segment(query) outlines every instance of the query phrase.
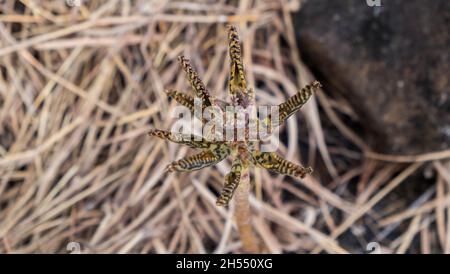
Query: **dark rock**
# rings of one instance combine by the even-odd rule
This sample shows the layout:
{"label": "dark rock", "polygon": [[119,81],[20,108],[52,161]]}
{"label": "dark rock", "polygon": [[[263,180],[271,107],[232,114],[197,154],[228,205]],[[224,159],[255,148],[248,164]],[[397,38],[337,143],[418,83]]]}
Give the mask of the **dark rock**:
{"label": "dark rock", "polygon": [[338,92],[348,99],[350,103],[359,115],[370,145],[378,151],[390,153],[414,154],[450,148],[450,86],[449,82],[450,62],[449,56],[450,44],[450,0],[381,0],[381,7],[369,7],[364,0],[308,0],[294,18],[301,55],[315,71],[324,83],[325,89],[331,93]]}

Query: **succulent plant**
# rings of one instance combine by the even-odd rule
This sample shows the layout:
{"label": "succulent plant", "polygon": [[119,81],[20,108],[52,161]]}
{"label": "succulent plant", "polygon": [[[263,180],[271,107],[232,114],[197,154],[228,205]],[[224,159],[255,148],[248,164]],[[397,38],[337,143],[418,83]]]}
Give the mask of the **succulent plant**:
{"label": "succulent plant", "polygon": [[[149,135],[157,137],[194,148],[204,150],[199,153],[179,160],[172,163],[167,167],[167,171],[193,171],[217,164],[229,156],[233,157],[231,171],[226,175],[224,187],[215,203],[219,206],[227,206],[239,184],[243,171],[248,170],[250,166],[260,167],[274,172],[302,178],[307,174],[312,173],[312,168],[290,162],[274,152],[263,152],[256,149],[257,144],[248,138],[248,127],[245,127],[247,131],[244,140],[229,140],[211,141],[204,137],[155,129],[150,131]],[[229,49],[230,59],[229,90],[232,100],[232,106],[238,106],[247,109],[250,105],[254,105],[255,98],[253,89],[247,87],[241,53],[241,47],[237,31],[234,26],[229,26]],[[206,111],[208,107],[216,106],[225,112],[225,104],[219,100],[213,99],[195,70],[191,66],[189,60],[182,56],[178,56],[180,63],[185,72],[195,94],[197,98],[201,99],[201,110]],[[278,106],[278,124],[282,123],[302,107],[313,94],[315,90],[321,87],[319,82],[315,81]],[[171,89],[167,94],[182,105],[190,109],[192,113],[195,113],[194,97]],[[263,122],[271,127],[272,118],[269,114]],[[198,118],[203,118],[197,115]]]}

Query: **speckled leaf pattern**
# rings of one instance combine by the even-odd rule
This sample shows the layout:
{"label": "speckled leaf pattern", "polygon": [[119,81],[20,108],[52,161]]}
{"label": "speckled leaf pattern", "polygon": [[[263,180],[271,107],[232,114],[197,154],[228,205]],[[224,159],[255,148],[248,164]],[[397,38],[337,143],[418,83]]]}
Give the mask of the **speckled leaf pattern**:
{"label": "speckled leaf pattern", "polygon": [[199,148],[208,149],[212,147],[216,147],[218,143],[219,142],[211,142],[199,136],[189,134],[175,133],[163,130],[154,129],[150,131],[149,130],[148,135],[153,136],[154,136],[180,144],[186,145],[192,148]]}
{"label": "speckled leaf pattern", "polygon": [[242,167],[243,169],[242,164],[240,160],[239,159],[235,159],[230,171],[227,175],[226,174],[224,187],[219,196],[216,202],[216,205],[221,206],[227,206],[232,198],[235,191],[239,183],[241,175]]}
{"label": "speckled leaf pattern", "polygon": [[237,30],[234,26],[228,26],[229,34],[229,48],[230,62],[229,85],[229,90],[231,95],[237,98],[239,105],[249,105],[254,98],[253,89],[247,89],[247,82],[245,76],[243,63],[242,58],[242,54],[240,42]]}
{"label": "speckled leaf pattern", "polygon": [[180,104],[186,107],[193,113],[194,113],[194,98],[191,96],[187,94],[179,92],[175,90],[169,90],[171,91],[166,91],[166,94]]}
{"label": "speckled leaf pattern", "polygon": [[221,154],[214,151],[208,150],[197,154],[183,158],[170,164],[165,170],[172,172],[173,171],[192,171],[200,169],[216,164],[224,159],[229,153],[225,153]]}
{"label": "speckled leaf pattern", "polygon": [[201,99],[203,104],[203,109],[212,105],[209,93],[206,88],[203,82],[199,77],[197,73],[192,67],[189,60],[187,59],[183,56],[179,56],[179,61],[186,74],[191,86],[197,97]]}
{"label": "speckled leaf pattern", "polygon": [[308,85],[303,88],[293,96],[291,97],[285,102],[279,105],[279,124],[284,123],[287,118],[288,118],[303,106],[314,93],[314,91],[321,87],[320,82],[315,81]]}
{"label": "speckled leaf pattern", "polygon": [[312,173],[312,168],[310,167],[306,168],[300,165],[295,164],[288,161],[283,158],[274,152],[261,152],[257,151],[252,153],[253,162],[257,166],[267,169],[271,171],[296,177],[304,178],[308,174]]}

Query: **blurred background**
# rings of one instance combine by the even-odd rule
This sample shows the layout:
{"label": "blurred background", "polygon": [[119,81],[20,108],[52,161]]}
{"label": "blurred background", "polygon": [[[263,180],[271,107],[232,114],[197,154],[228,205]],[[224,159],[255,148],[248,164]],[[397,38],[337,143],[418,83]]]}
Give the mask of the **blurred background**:
{"label": "blurred background", "polygon": [[86,0],[19,1],[1,0],[0,9],[0,253],[241,253],[241,245],[232,216],[233,207],[220,209],[214,203],[230,165],[226,160],[217,166],[190,173],[164,173],[167,164],[193,152],[185,147],[148,137],[145,133],[152,128],[169,129],[174,120],[170,115],[176,104],[165,96],[164,89],[175,89],[193,94],[177,61],[177,55],[187,55],[214,97],[227,99],[228,60],[226,24],[236,25],[241,37],[245,69],[250,86],[254,87],[258,105],[277,105],[315,79],[320,80],[324,87],[280,129],[278,152],[291,161],[312,166],[315,173],[302,180],[255,169],[251,174],[254,185],[251,200],[254,228],[268,253],[450,253],[450,87],[449,83],[450,1],[384,0],[379,1],[345,0],[334,1],[318,0],[206,0],[202,1]]}

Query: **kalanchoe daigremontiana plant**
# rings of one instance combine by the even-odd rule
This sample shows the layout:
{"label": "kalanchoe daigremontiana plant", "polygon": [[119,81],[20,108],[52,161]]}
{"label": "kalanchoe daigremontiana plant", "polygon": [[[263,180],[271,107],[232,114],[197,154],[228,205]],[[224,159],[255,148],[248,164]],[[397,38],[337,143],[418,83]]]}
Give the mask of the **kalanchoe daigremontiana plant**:
{"label": "kalanchoe daigremontiana plant", "polygon": [[[180,55],[179,60],[195,93],[196,98],[177,91],[168,91],[167,94],[180,104],[188,108],[205,126],[202,137],[190,134],[174,133],[162,130],[151,130],[149,135],[165,139],[194,148],[202,149],[203,151],[199,153],[174,162],[167,167],[167,171],[192,171],[216,164],[231,155],[233,159],[230,172],[225,176],[225,185],[216,202],[217,206],[226,206],[234,195],[235,209],[234,214],[244,252],[259,253],[263,250],[252,227],[249,200],[249,193],[251,189],[249,170],[251,166],[261,167],[279,173],[302,178],[313,171],[310,167],[306,168],[288,161],[274,152],[268,152],[258,149],[259,145],[265,140],[259,131],[261,127],[269,127],[268,133],[272,133],[272,126],[278,126],[303,106],[320,86],[319,82],[315,81],[301,90],[285,102],[277,106],[278,112],[269,114],[262,120],[254,119],[255,115],[247,111],[255,105],[255,96],[252,88],[247,88],[241,54],[241,48],[236,28],[229,26],[229,49],[231,62],[229,80],[229,90],[232,102],[231,104],[212,98],[188,60]],[[209,117],[212,115],[225,118],[226,122],[221,121],[212,128],[207,128],[203,114]],[[222,128],[231,129],[231,138],[208,138],[226,135],[228,131],[224,132]],[[228,118],[229,107],[236,107],[231,114],[233,118],[230,124]],[[240,132],[239,136],[234,137],[236,132]],[[255,126],[254,120],[256,120],[256,131]],[[254,139],[255,130],[257,134]]]}
{"label": "kalanchoe daigremontiana plant", "polygon": [[[225,177],[224,188],[217,200],[217,205],[224,206],[228,204],[239,183],[242,169],[246,169],[251,165],[264,168],[274,172],[302,178],[313,171],[310,167],[306,168],[288,161],[274,152],[261,152],[254,148],[256,143],[248,140],[240,141],[210,141],[201,137],[159,130],[151,130],[149,134],[194,148],[203,149],[201,153],[181,159],[172,163],[167,167],[167,171],[191,171],[217,164],[229,156],[234,156],[231,172]],[[234,106],[240,106],[245,109],[254,102],[254,94],[253,89],[249,89],[246,82],[241,54],[241,49],[238,35],[235,27],[229,25],[229,50],[231,63],[229,79],[229,90]],[[225,111],[223,102],[212,99],[204,84],[187,59],[180,55],[179,60],[197,97],[202,99],[202,110],[215,104]],[[315,81],[305,87],[285,102],[279,105],[279,125],[303,106],[311,96],[315,90],[321,86],[319,82]],[[194,98],[189,95],[176,91],[170,91],[166,93],[182,105],[188,107],[194,114]]]}

